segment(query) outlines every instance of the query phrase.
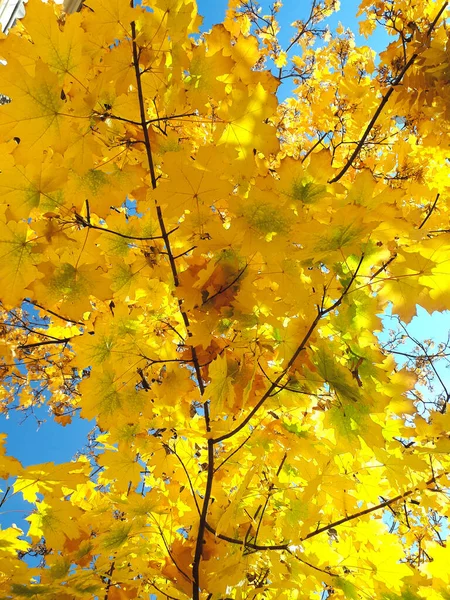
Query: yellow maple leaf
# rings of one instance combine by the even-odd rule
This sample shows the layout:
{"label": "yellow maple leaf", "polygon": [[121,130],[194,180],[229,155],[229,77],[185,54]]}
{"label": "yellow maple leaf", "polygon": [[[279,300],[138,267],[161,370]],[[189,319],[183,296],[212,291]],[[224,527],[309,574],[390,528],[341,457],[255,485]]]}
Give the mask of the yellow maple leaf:
{"label": "yellow maple leaf", "polygon": [[275,96],[265,90],[261,84],[257,84],[255,88],[251,93],[241,86],[236,85],[231,94],[232,102],[230,106],[223,105],[218,112],[223,124],[217,127],[216,137],[218,145],[224,144],[229,148],[235,148],[240,158],[245,159],[254,151],[268,155],[277,151],[278,143],[274,129],[267,123],[267,119],[274,115],[276,103]]}
{"label": "yellow maple leaf", "polygon": [[60,76],[67,76],[81,78],[85,76],[86,63],[83,59],[83,31],[81,27],[81,15],[76,14],[67,19],[63,28],[57,21],[55,17],[55,7],[49,4],[41,3],[31,3],[27,8],[24,24],[27,31],[33,39],[35,44],[39,47],[41,59]]}
{"label": "yellow maple leaf", "polygon": [[36,511],[25,519],[30,523],[28,534],[33,540],[38,541],[44,536],[49,547],[56,550],[62,547],[66,538],[73,539],[79,536],[79,528],[78,523],[82,513],[80,509],[67,501],[47,496],[47,502],[41,502],[37,504]]}
{"label": "yellow maple leaf", "polygon": [[3,555],[5,560],[8,554],[14,555],[15,557],[18,551],[27,551],[30,545],[24,540],[20,540],[19,537],[23,536],[23,532],[18,528],[13,526],[0,531],[0,555]]}
{"label": "yellow maple leaf", "polygon": [[144,468],[136,459],[136,452],[121,449],[121,451],[106,451],[98,457],[98,464],[106,469],[100,478],[102,481],[113,482],[117,490],[126,491],[130,485],[134,487],[138,485],[141,480],[141,472]]}
{"label": "yellow maple leaf", "polygon": [[232,380],[228,373],[228,369],[226,353],[221,354],[210,364],[208,373],[211,381],[207,388],[208,394],[211,404],[211,413],[215,415],[219,415],[225,410],[227,406],[232,406],[234,402],[234,397],[235,393]]}
{"label": "yellow maple leaf", "polygon": [[39,59],[36,64],[34,76],[30,75],[14,57],[8,57],[8,64],[2,68],[2,91],[12,99],[10,103],[0,106],[0,136],[9,138],[14,137],[21,141],[15,156],[25,162],[29,152],[40,153],[50,145],[59,152],[65,149],[70,139],[70,129],[67,119],[62,115],[64,102],[61,98],[61,91],[57,75],[51,72],[48,66]]}
{"label": "yellow maple leaf", "polygon": [[19,461],[13,457],[6,456],[6,452],[5,443],[7,437],[5,433],[0,433],[0,478],[7,479],[11,476],[19,475],[22,471],[22,467]]}
{"label": "yellow maple leaf", "polygon": [[442,581],[447,586],[450,582],[450,574],[448,566],[449,562],[449,548],[445,545],[440,545],[435,542],[429,542],[425,545],[427,553],[432,559],[421,566],[421,571],[425,573],[428,577]]}
{"label": "yellow maple leaf", "polygon": [[0,222],[0,280],[5,283],[0,292],[0,297],[5,304],[9,306],[16,305],[23,297],[27,295],[27,287],[33,282],[39,279],[40,275],[36,267],[40,260],[39,254],[35,252],[35,244],[33,241],[32,233],[26,223],[10,221],[9,223]]}

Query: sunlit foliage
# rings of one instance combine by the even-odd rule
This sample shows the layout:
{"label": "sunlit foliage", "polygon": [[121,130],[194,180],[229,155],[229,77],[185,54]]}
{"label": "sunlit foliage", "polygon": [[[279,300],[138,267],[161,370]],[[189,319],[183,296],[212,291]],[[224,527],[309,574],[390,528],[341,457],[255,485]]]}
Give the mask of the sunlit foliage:
{"label": "sunlit foliage", "polygon": [[[418,304],[430,312],[450,309],[449,150],[450,140],[450,58],[446,25],[447,1],[363,0],[359,16],[362,35],[383,27],[393,40],[379,57],[367,46],[358,46],[351,31],[327,28],[327,18],[340,7],[336,0],[312,0],[305,20],[295,21],[289,46],[279,43],[280,1],[266,15],[254,1],[231,0],[225,20],[200,36],[201,18],[191,0],[148,0],[136,7],[123,0],[86,0],[80,13],[65,15],[58,6],[29,0],[25,17],[0,43],[0,91],[12,101],[0,107],[0,236],[1,318],[0,411],[29,410],[44,404],[69,435],[73,418],[96,420],[88,444],[74,462],[24,466],[3,452],[0,474],[7,481],[0,499],[3,511],[14,494],[32,504],[27,532],[13,526],[0,531],[0,597],[5,598],[126,600],[136,598],[224,600],[281,599],[449,599],[450,555],[446,545],[450,459],[448,391],[433,364],[448,355],[445,343],[434,350],[421,340],[397,362]],[[387,309],[400,324],[388,339],[379,336]],[[280,103],[280,89],[288,80],[295,88],[290,98]],[[436,396],[422,387],[438,376]]]}

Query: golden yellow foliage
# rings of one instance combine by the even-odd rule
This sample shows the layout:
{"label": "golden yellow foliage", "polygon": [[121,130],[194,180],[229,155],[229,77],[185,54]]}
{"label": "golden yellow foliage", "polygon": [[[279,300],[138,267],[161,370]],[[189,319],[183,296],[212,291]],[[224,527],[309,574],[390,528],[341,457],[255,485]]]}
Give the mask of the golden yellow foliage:
{"label": "golden yellow foliage", "polygon": [[[443,349],[432,354],[419,342],[414,362],[398,367],[390,344],[380,342],[381,315],[388,310],[408,325],[420,306],[430,312],[450,309],[449,148],[450,142],[450,49],[446,27],[447,1],[362,0],[360,32],[369,37],[376,27],[385,28],[393,40],[379,58],[340,25],[335,33],[326,28],[326,19],[340,8],[337,0],[310,1],[309,17],[294,22],[291,42],[283,48],[279,40],[281,1],[266,14],[256,2],[231,0],[224,22],[199,36],[200,17],[194,0],[88,0],[78,14],[65,15],[57,4],[29,0],[25,19],[0,41],[1,90],[11,100],[0,107],[0,313],[0,411],[6,414],[13,404],[26,411],[43,404],[68,432],[74,416],[96,421],[88,449],[71,463],[24,466],[1,450],[0,476],[9,482],[0,500],[0,508],[17,494],[33,506],[26,535],[16,526],[0,530],[0,597],[58,600],[156,598],[218,600],[337,598],[390,600],[447,599],[450,571],[446,541],[450,480],[448,394],[445,382],[434,372],[444,391],[434,403],[421,390]],[[293,95],[281,103],[276,94],[285,79],[294,81]],[[41,564],[29,563],[28,554],[42,557]]]}

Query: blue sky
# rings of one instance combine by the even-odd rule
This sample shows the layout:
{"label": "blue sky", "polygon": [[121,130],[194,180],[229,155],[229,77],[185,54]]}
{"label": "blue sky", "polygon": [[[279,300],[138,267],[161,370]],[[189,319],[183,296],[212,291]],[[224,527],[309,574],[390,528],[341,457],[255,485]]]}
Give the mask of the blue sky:
{"label": "blue sky", "polygon": [[[368,45],[378,53],[384,50],[393,39],[383,30],[379,28],[367,39],[360,35],[358,23],[363,17],[356,18],[360,0],[341,0],[341,9],[324,21],[333,32],[340,23],[346,28],[350,29],[355,35],[355,41],[358,46]],[[277,15],[277,19],[280,26],[279,40],[282,48],[287,48],[296,31],[291,25],[296,20],[306,19],[309,15],[311,4],[311,0],[284,0],[283,6]],[[223,21],[227,8],[228,0],[197,0],[199,12],[204,18],[201,28],[203,32],[208,31],[213,25]],[[285,79],[278,90],[278,99],[283,100],[290,96],[294,86],[293,79]],[[273,3],[261,0],[262,15],[269,13],[268,7]],[[295,46],[290,51],[289,56],[295,56]]]}
{"label": "blue sky", "polygon": [[[4,415],[0,417],[0,431],[8,434],[7,448],[8,454],[15,456],[25,465],[47,462],[65,462],[71,460],[82,447],[93,424],[75,417],[73,424],[65,428],[52,422],[45,407],[35,411],[35,415],[24,419],[24,413],[12,412],[7,420]],[[450,320],[448,313],[441,315],[437,313],[431,316],[421,309],[419,317],[414,319],[411,325],[411,333],[420,339],[433,338],[438,341],[445,340],[448,334]],[[284,7],[280,10],[281,42],[287,46],[293,33],[290,23],[295,20],[305,18],[311,2],[304,0],[286,0]],[[203,31],[207,31],[213,24],[221,22],[224,18],[227,0],[198,0],[199,12],[204,16]],[[327,21],[333,30],[339,22],[357,32],[358,28],[356,16],[358,2],[354,0],[342,0],[343,9]],[[13,498],[0,509],[0,522],[4,527],[14,522],[20,523],[25,515],[23,506],[18,499]],[[368,41],[357,35],[356,43],[369,45],[378,52],[384,49],[390,40],[385,33],[375,33]],[[5,489],[5,485],[0,481],[0,488]],[[386,320],[386,327],[390,327],[388,320]]]}
{"label": "blue sky", "polygon": [[[378,52],[384,49],[389,41],[389,36],[383,32],[378,31],[367,40],[358,34],[358,19],[356,17],[360,0],[341,0],[341,9],[326,21],[332,30],[341,22],[346,28],[350,28],[356,35],[356,41],[358,45],[369,45]],[[279,12],[277,17],[281,28],[280,37],[280,41],[289,43],[294,31],[290,25],[294,20],[304,19],[308,16],[311,3],[309,0],[285,0],[283,6]],[[199,12],[204,18],[201,30],[206,31],[210,29],[212,25],[221,22],[224,18],[227,6],[227,0],[197,0]],[[261,2],[263,7],[267,8],[272,2]]]}

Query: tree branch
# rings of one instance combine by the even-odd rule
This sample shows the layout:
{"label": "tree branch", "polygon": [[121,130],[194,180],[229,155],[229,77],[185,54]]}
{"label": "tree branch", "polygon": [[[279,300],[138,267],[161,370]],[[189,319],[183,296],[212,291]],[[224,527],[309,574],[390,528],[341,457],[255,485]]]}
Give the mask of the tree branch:
{"label": "tree branch", "polygon": [[84,325],[84,323],[83,322],[70,319],[59,314],[41,305],[36,302],[26,298],[24,298],[24,302],[26,302],[31,305],[41,309],[58,318],[69,323]]}
{"label": "tree branch", "polygon": [[152,188],[156,189],[156,178],[154,164],[152,155],[149,135],[147,126],[146,125],[146,120],[145,105],[143,93],[139,63],[139,54],[136,39],[136,26],[134,20],[131,24],[132,41],[133,63],[135,72],[138,96],[142,130],[143,132],[147,157],[150,173]]}
{"label": "tree branch", "polygon": [[201,513],[200,508],[198,504],[196,495],[190,476],[188,471],[183,461],[176,451],[175,449],[171,448],[167,444],[163,443],[163,447],[168,449],[171,453],[173,453],[180,463],[184,471],[189,484],[190,488],[199,516],[201,516]]}
{"label": "tree branch", "polygon": [[[414,494],[419,488],[414,488],[413,490],[409,490],[402,494],[398,495],[391,499],[386,500],[377,505],[345,517],[311,532],[299,540],[295,541],[278,544],[272,544],[264,545],[241,540],[222,534],[217,534],[213,527],[208,523],[205,524],[206,529],[218,538],[233,544],[247,547],[259,551],[276,551],[289,550],[289,546],[296,545],[313,537],[330,530],[342,524],[387,507]],[[446,470],[440,474],[428,480],[424,486],[429,486],[437,480],[444,476],[449,474]]]}
{"label": "tree branch", "polygon": [[245,266],[231,282],[227,285],[220,289],[215,293],[207,298],[202,303],[202,305],[206,304],[229,289],[236,283],[237,283],[246,270],[248,266],[248,264],[245,265]]}
{"label": "tree branch", "polygon": [[[272,482],[269,487],[266,499],[260,515],[254,539],[256,545],[259,532],[266,509],[270,500],[271,494],[275,486],[276,485]],[[287,457],[287,453],[285,452],[276,473],[276,477],[278,477],[283,467],[285,461]]]}
{"label": "tree branch", "polygon": [[27,344],[19,345],[18,348],[22,350],[34,348],[47,345],[58,344],[65,344],[69,342],[72,338],[71,337],[69,338],[57,339],[53,339]]}
{"label": "tree branch", "polygon": [[[214,451],[212,439],[208,439],[208,474],[204,498],[201,512],[194,559],[192,566],[193,588],[193,600],[199,600],[200,591],[199,570],[204,540],[205,524],[208,510],[214,472]],[[146,121],[145,106],[139,64],[139,55],[136,40],[136,29],[135,22],[131,22],[133,58],[137,87],[142,128],[150,174],[152,190],[156,189],[157,183],[148,131]],[[166,247],[175,287],[179,287],[179,279],[176,264],[160,206],[156,203],[157,216],[163,240]],[[204,385],[201,375],[199,362],[195,347],[190,345],[193,363],[201,395],[204,395]],[[189,336],[189,318],[183,309],[181,301],[178,297],[178,306]],[[210,421],[207,400],[203,405],[207,433],[210,429]]]}
{"label": "tree branch", "polygon": [[[412,66],[419,55],[419,53],[415,52],[406,63],[391,85],[387,92],[386,92],[372,118],[366,128],[354,151],[349,158],[338,174],[329,181],[329,183],[334,183],[338,181],[343,177],[359,154],[363,146],[365,141],[397,86],[400,84],[404,76],[411,66]],[[429,37],[434,29],[440,17],[448,5],[448,0],[447,0],[440,9],[436,17],[431,24],[427,33],[427,37]]]}
{"label": "tree branch", "polygon": [[[419,489],[414,487],[414,489],[398,495],[393,498],[384,501],[377,505],[347,516],[327,525],[315,530],[299,540],[301,542],[334,528],[340,525],[354,520],[360,517],[382,509],[387,507],[414,494]],[[425,486],[429,486],[438,479],[449,473],[443,472],[437,476],[434,476],[425,483]]]}
{"label": "tree branch", "polygon": [[115,568],[115,561],[113,560],[107,573],[107,578],[106,583],[104,600],[108,600],[109,596],[109,590],[111,586],[112,582],[112,576],[114,572]]}
{"label": "tree branch", "polygon": [[194,559],[192,567],[193,581],[193,592],[192,596],[193,600],[200,600],[200,589],[199,570],[204,541],[204,535],[206,527],[208,507],[211,496],[212,486],[214,474],[214,442],[210,437],[208,440],[208,465],[207,480],[204,497],[196,543]]}
{"label": "tree branch", "polygon": [[[134,241],[148,241],[159,240],[163,239],[163,235],[157,236],[143,236],[143,237],[124,234],[120,232],[103,227],[94,225],[85,219],[80,215],[76,213],[75,218],[77,223],[79,223],[85,227],[118,236],[122,238],[127,239]],[[176,230],[178,227],[167,233],[169,235]]]}
{"label": "tree branch", "polygon": [[[133,60],[137,87],[142,131],[143,129],[144,141],[146,150],[147,160],[149,166],[152,189],[156,189],[157,185],[150,140],[146,123],[145,103],[142,86],[141,75],[139,64],[139,53],[136,38],[136,26],[134,20],[131,24]],[[179,287],[179,279],[175,260],[170,243],[169,234],[166,229],[165,224],[160,206],[156,203],[157,216],[163,240],[165,245],[170,264],[175,287]],[[201,395],[204,393],[204,384],[201,376],[199,363],[195,348],[191,346],[192,359]],[[179,309],[187,330],[189,327],[189,320],[186,312],[182,309],[182,305],[180,299],[178,300]],[[209,415],[206,402],[204,406],[205,412],[205,418],[207,431],[209,431]],[[131,6],[135,3],[131,0]]]}
{"label": "tree branch", "polygon": [[[161,121],[167,122],[167,121],[179,119],[186,117],[190,117],[197,116],[196,111],[191,113],[185,113],[162,117],[158,117],[153,119],[148,119],[143,122],[147,125],[154,123],[158,123]],[[136,126],[141,126],[142,123],[115,115],[108,112],[98,116],[105,118],[109,118],[132,124]]]}
{"label": "tree branch", "polygon": [[426,223],[430,217],[434,210],[436,206],[440,196],[440,194],[438,193],[435,200],[433,204],[427,213],[426,217],[424,219],[420,225],[419,225],[418,229],[421,229]]}
{"label": "tree branch", "polygon": [[384,271],[385,271],[388,266],[394,261],[397,256],[397,253],[395,253],[384,263],[382,265],[370,278],[370,282],[374,279]]}
{"label": "tree branch", "polygon": [[213,439],[214,444],[216,444],[230,438],[243,429],[270,396],[274,390],[278,387],[282,379],[292,366],[305,347],[320,320],[330,312],[334,310],[340,305],[356,278],[364,258],[363,253],[359,262],[349,282],[338,299],[331,306],[326,309],[319,309],[318,313],[299,345],[284,369],[269,387],[255,406],[241,423],[229,432]]}

